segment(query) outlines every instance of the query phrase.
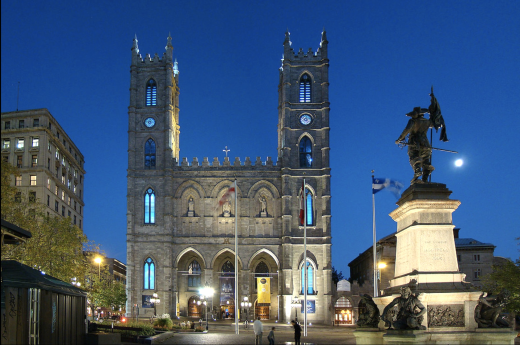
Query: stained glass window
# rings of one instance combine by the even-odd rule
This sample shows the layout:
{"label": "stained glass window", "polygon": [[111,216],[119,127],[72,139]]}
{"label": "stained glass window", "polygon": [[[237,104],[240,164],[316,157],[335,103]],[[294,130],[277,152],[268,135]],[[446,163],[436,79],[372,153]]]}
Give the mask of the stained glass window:
{"label": "stained glass window", "polygon": [[156,145],[154,140],[152,139],[148,139],[145,145],[145,169],[155,169],[156,163]]}
{"label": "stained glass window", "polygon": [[300,102],[304,102],[306,103],[311,102],[311,79],[308,74],[304,74],[300,79]]}
{"label": "stained glass window", "polygon": [[146,106],[156,106],[157,104],[157,85],[155,81],[156,80],[151,79],[147,82],[146,87]]}
{"label": "stained glass window", "polygon": [[312,143],[310,139],[306,136],[305,136],[301,139],[299,147],[300,161],[300,166],[301,168],[310,167],[312,166]]}
{"label": "stained glass window", "polygon": [[147,224],[155,224],[155,195],[153,189],[149,188],[146,192],[144,198],[144,208],[145,206],[144,223]]}
{"label": "stained glass window", "polygon": [[307,294],[312,294],[314,293],[313,284],[314,268],[311,263],[307,260],[306,265],[302,265],[301,274],[301,280],[302,288],[301,292],[303,295],[304,291],[304,285],[305,277],[304,266],[306,266],[307,270]]}
{"label": "stained glass window", "polygon": [[155,289],[155,265],[153,260],[150,257],[145,260],[144,267],[144,290],[148,289],[153,290]]}

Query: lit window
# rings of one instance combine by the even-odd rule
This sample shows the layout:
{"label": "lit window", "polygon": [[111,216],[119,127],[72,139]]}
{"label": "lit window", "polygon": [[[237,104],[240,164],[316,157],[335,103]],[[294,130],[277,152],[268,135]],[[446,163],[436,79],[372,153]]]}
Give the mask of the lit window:
{"label": "lit window", "polygon": [[5,149],[9,149],[10,147],[10,139],[4,139],[3,142],[3,144],[2,148]]}
{"label": "lit window", "polygon": [[156,161],[156,145],[154,140],[150,139],[148,139],[145,145],[145,169],[155,169]]}
{"label": "lit window", "polygon": [[151,79],[147,82],[146,87],[146,105],[149,106],[156,106],[157,94],[157,85],[155,81],[156,80]]}
{"label": "lit window", "polygon": [[154,262],[151,258],[147,258],[144,264],[144,289],[147,290],[154,290],[155,288],[155,266]]}
{"label": "lit window", "polygon": [[154,191],[150,188],[146,191],[144,199],[145,212],[144,223],[147,224],[155,224],[155,196]]}
{"label": "lit window", "polygon": [[307,188],[305,188],[305,204],[306,210],[305,208],[306,216],[306,226],[310,226],[314,225],[314,209],[313,204],[314,198],[312,192]]}
{"label": "lit window", "polygon": [[24,149],[24,138],[20,138],[18,139],[17,140],[17,144],[16,148],[19,149]]}
{"label": "lit window", "polygon": [[188,286],[191,287],[197,287],[201,286],[201,268],[199,263],[195,260],[193,260],[190,264],[188,270],[189,274],[188,277]]}
{"label": "lit window", "polygon": [[[308,261],[307,261],[305,267],[306,265],[307,271],[307,293],[309,294],[313,294],[314,292],[313,284],[314,268],[312,264]],[[301,293],[304,294],[304,286],[305,276],[304,265],[302,265],[301,272],[301,282],[302,286]]]}
{"label": "lit window", "polygon": [[39,137],[33,137],[32,140],[32,146],[35,147],[39,147]]}
{"label": "lit window", "polygon": [[17,166],[18,168],[22,168],[23,160],[23,156],[17,156]]}
{"label": "lit window", "polygon": [[64,190],[62,190],[61,194],[61,198],[64,202],[65,200],[65,194]]}
{"label": "lit window", "polygon": [[32,186],[36,186],[36,175],[30,175],[30,185]]}
{"label": "lit window", "polygon": [[56,151],[55,155],[56,159],[59,159],[60,155],[59,153],[59,149],[57,148],[56,147]]}
{"label": "lit window", "polygon": [[47,187],[50,191],[51,187],[50,178],[47,178]]}
{"label": "lit window", "polygon": [[59,189],[57,185],[55,187],[55,195],[58,195]]}
{"label": "lit window", "polygon": [[22,182],[22,177],[20,176],[16,176],[15,179],[15,186],[21,186]]}
{"label": "lit window", "polygon": [[312,143],[309,137],[305,136],[301,139],[299,146],[300,162],[300,168],[311,167],[313,159],[312,158]]}
{"label": "lit window", "polygon": [[32,164],[31,162],[32,167],[37,167],[38,161],[37,155],[32,155]]}
{"label": "lit window", "polygon": [[311,79],[308,74],[305,74],[301,77],[300,82],[300,102],[303,103],[307,103],[311,102]]}

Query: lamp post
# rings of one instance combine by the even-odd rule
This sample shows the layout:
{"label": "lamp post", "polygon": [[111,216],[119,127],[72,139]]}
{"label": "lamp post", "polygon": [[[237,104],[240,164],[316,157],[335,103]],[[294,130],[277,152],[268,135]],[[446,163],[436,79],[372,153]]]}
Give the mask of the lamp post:
{"label": "lamp post", "polygon": [[[302,304],[301,303],[298,299],[297,297],[293,297],[292,304],[291,302],[291,307],[296,308],[301,307]],[[295,322],[298,323],[297,314],[297,309],[295,309]]]}
{"label": "lamp post", "polygon": [[[387,266],[386,263],[382,262],[379,262],[377,266],[377,285],[380,290],[381,287],[380,285],[381,281],[381,270],[385,268]],[[380,293],[380,291],[379,290],[378,293],[378,297]]]}
{"label": "lamp post", "polygon": [[158,295],[157,293],[153,293],[152,298],[150,300],[151,304],[152,302],[154,306],[154,316],[156,316],[156,304],[159,304],[160,302],[160,298],[159,300]]}
{"label": "lamp post", "polygon": [[243,296],[243,301],[241,302],[241,306],[243,310],[243,314],[245,315],[245,328],[249,327],[248,326],[249,320],[249,311],[252,305],[252,303],[248,301],[248,297],[246,295],[244,298]]}
{"label": "lamp post", "polygon": [[199,291],[201,295],[205,297],[206,299],[204,302],[204,303],[206,310],[206,331],[208,331],[209,327],[208,320],[207,301],[210,297],[212,298],[214,293],[214,289],[209,286],[208,282],[206,282],[205,287],[204,287]]}
{"label": "lamp post", "polygon": [[102,261],[102,258],[98,256],[98,258],[97,256],[94,260],[98,265],[98,277],[100,281],[100,265]]}

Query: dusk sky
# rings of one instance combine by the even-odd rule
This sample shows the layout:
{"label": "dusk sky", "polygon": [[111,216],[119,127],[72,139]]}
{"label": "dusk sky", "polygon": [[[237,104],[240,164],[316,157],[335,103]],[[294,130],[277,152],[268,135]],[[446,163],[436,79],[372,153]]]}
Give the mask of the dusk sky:
{"label": "dusk sky", "polygon": [[[100,244],[106,255],[126,262],[126,187],[128,114],[132,39],[137,35],[140,53],[162,56],[170,32],[180,72],[180,155],[188,160],[218,157],[223,162],[225,145],[231,158],[277,158],[278,84],[285,32],[289,29],[293,50],[317,50],[324,27],[329,41],[330,141],[333,264],[347,279],[350,275],[348,263],[372,244],[372,215],[371,170],[375,169],[375,176],[400,180],[407,188],[413,175],[406,151],[394,144],[409,119],[404,115],[416,106],[429,107],[431,85],[441,106],[450,142],[443,143],[435,132],[433,146],[460,153],[434,152],[432,181],[446,184],[462,205],[453,214],[453,224],[461,229],[460,236],[494,244],[496,256],[518,258],[520,190],[518,185],[520,140],[520,1],[124,1],[17,1],[1,2],[1,112],[17,110],[17,87],[20,82],[18,110],[47,108],[85,156],[84,231],[89,238]],[[387,215],[396,208],[394,195],[384,191],[376,194],[376,218],[378,239],[396,231],[396,223]],[[465,163],[456,168],[454,162],[460,158]]]}

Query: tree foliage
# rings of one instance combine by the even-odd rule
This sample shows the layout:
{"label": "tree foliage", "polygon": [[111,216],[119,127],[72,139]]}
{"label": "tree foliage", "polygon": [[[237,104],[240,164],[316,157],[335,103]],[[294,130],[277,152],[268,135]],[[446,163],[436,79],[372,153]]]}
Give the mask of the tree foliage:
{"label": "tree foliage", "polygon": [[[501,265],[493,266],[493,272],[483,278],[484,284],[484,290],[488,292],[498,293],[504,290],[508,290],[510,294],[509,300],[506,306],[507,310],[511,312],[515,312],[516,314],[520,314],[520,258],[515,261],[515,262],[508,260]],[[520,238],[516,239],[520,241]]]}
{"label": "tree foliage", "polygon": [[71,282],[71,278],[76,277],[83,285],[87,263],[83,252],[84,248],[89,247],[96,248],[94,244],[88,241],[82,230],[72,224],[71,219],[57,216],[47,216],[46,207],[37,200],[30,200],[25,194],[20,192],[16,187],[11,186],[12,179],[20,173],[8,163],[1,161],[1,216],[5,220],[31,232],[32,237],[20,245],[4,245],[2,249],[1,260],[14,260],[39,269],[54,277],[66,282]]}
{"label": "tree foliage", "polygon": [[337,284],[340,280],[344,279],[344,277],[341,270],[339,273],[338,273],[334,266],[332,268],[332,279],[334,283],[334,284],[338,285]]}

